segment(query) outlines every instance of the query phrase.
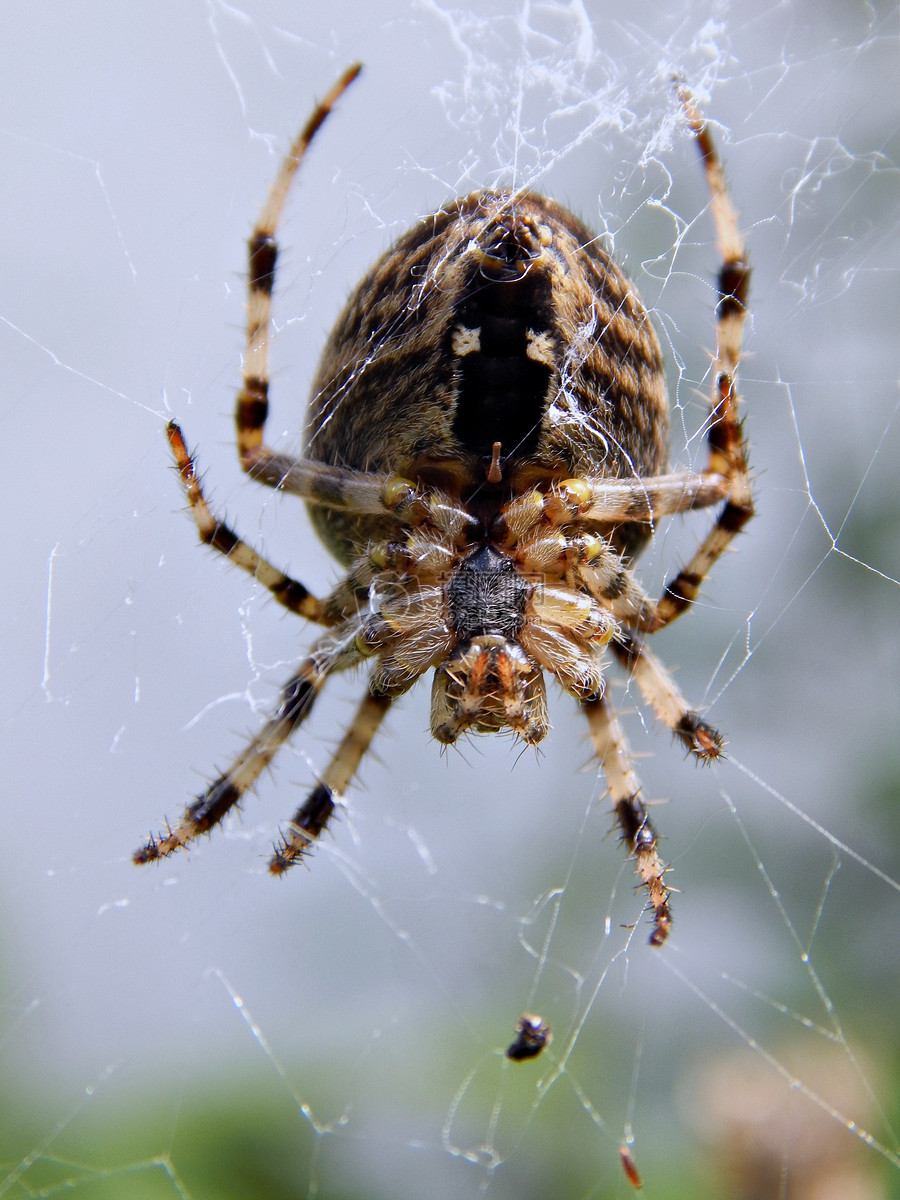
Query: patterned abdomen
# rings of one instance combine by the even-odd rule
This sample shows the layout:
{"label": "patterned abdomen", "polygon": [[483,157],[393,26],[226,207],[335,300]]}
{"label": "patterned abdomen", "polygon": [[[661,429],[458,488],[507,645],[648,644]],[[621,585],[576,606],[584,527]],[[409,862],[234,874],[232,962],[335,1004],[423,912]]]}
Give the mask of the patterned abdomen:
{"label": "patterned abdomen", "polygon": [[[540,197],[483,192],[460,199],[419,223],[383,256],[351,297],[327,342],[314,385],[307,426],[306,454],[313,459],[359,470],[395,473],[436,485],[466,501],[483,484],[493,445],[500,441],[505,499],[516,489],[567,477],[653,475],[667,468],[668,402],[658,342],[648,316],[630,283],[585,227],[561,206]],[[326,543],[344,563],[364,544],[387,533],[378,519],[348,517],[313,505],[310,516]],[[623,549],[634,550],[643,538],[640,529],[624,527],[619,539]]]}

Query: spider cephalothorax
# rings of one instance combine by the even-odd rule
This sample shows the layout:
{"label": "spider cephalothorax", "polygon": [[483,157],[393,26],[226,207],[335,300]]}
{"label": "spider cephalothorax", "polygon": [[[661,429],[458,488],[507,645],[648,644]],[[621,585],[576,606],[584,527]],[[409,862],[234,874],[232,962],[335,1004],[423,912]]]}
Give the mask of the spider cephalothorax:
{"label": "spider cephalothorax", "polygon": [[[279,571],[214,517],[206,504],[179,427],[171,422],[167,431],[201,538],[259,580],[284,606],[327,629],[284,689],[275,713],[231,765],[185,812],[179,823],[136,853],[138,863],[158,859],[214,827],[241,798],[306,715],[329,674],[368,661],[367,695],[320,781],[294,816],[270,865],[279,874],[310,849],[351,779],[392,701],[433,668],[431,723],[435,739],[449,745],[464,734],[509,731],[533,745],[549,732],[544,674],[550,674],[583,708],[623,837],[634,856],[655,918],[650,942],[662,944],[671,922],[664,870],[621,729],[604,691],[609,657],[625,666],[658,716],[701,762],[719,756],[723,741],[689,706],[643,640],[689,607],[709,569],[753,511],[735,389],[748,280],[744,251],[714,147],[687,92],[680,96],[706,165],[722,260],[707,468],[667,474],[668,402],[659,345],[647,313],[629,281],[584,225],[558,204],[533,194],[486,190],[455,200],[413,227],[379,260],[352,295],[328,340],[313,387],[303,459],[274,454],[262,441],[268,406],[268,344],[278,222],[291,181],[313,135],[360,68],[353,67],[314,112],[285,160],[250,241],[248,340],[236,417],[238,449],[244,469],[259,482],[304,497],[317,531],[348,572],[322,600]],[[718,504],[718,517],[690,561],[653,601],[634,576],[632,562],[664,516]]]}

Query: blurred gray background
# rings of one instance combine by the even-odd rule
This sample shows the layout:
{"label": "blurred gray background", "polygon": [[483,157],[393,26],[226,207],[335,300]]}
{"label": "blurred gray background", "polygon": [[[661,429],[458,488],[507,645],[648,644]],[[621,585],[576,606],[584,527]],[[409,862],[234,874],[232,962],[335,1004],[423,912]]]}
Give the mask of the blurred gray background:
{"label": "blurred gray background", "polygon": [[[17,6],[3,21],[0,322],[6,438],[2,839],[0,885],[0,1195],[104,1197],[594,1197],[630,1194],[617,1149],[629,1139],[649,1197],[752,1195],[752,1163],[774,1170],[785,1195],[807,1178],[854,1180],[844,1195],[887,1196],[896,1185],[898,922],[898,712],[897,7],[857,3],[729,3],[413,4],[169,3]],[[673,397],[673,462],[699,464],[717,261],[703,175],[672,95],[671,73],[683,75],[713,121],[754,268],[742,387],[760,514],[712,576],[696,609],[653,642],[683,689],[729,737],[729,761],[698,772],[615,674],[612,687],[630,735],[677,889],[673,937],[657,954],[615,835],[575,704],[553,694],[554,731],[537,756],[490,738],[443,755],[428,736],[428,684],[396,706],[342,818],[310,863],[277,884],[265,873],[270,844],[323,764],[352,710],[360,679],[339,679],[238,819],[186,856],[139,872],[129,856],[257,726],[312,636],[250,581],[199,547],[164,446],[164,421],[176,413],[199,457],[212,501],[254,545],[321,594],[337,575],[298,502],[249,484],[236,464],[231,413],[242,351],[245,241],[286,145],[328,85],[356,58],[367,68],[320,134],[287,207],[275,307],[271,440],[296,450],[317,353],[348,291],[396,235],[451,195],[483,185],[531,182],[605,233],[658,319]],[[554,1025],[552,1048],[534,1064],[508,1065],[502,1054],[523,1008]],[[668,527],[644,556],[642,576],[655,588],[692,545],[702,522]]]}

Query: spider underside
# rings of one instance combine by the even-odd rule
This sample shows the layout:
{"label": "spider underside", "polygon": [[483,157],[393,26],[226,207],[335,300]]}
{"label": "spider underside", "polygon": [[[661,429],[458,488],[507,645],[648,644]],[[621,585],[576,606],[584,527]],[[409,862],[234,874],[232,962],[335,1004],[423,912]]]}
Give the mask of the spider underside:
{"label": "spider underside", "polygon": [[[147,842],[134,856],[139,864],[166,856],[222,822],[301,723],[330,674],[369,662],[367,690],[329,765],[286,829],[269,866],[278,875],[307,853],[324,829],[394,699],[433,669],[431,724],[435,739],[451,745],[463,734],[510,731],[531,745],[548,733],[545,671],[581,704],[620,830],[648,896],[654,946],[664,942],[672,920],[664,869],[623,732],[606,694],[605,675],[610,653],[631,674],[646,702],[698,761],[721,755],[723,740],[688,704],[644,640],[690,607],[710,569],[754,512],[735,388],[750,273],[713,140],[686,90],[679,95],[705,165],[721,262],[706,467],[698,473],[667,470],[668,400],[657,335],[632,285],[586,227],[557,203],[527,192],[478,192],[454,201],[416,225],[383,256],[352,295],[327,344],[312,391],[303,458],[275,454],[262,440],[268,408],[270,315],[277,251],[275,235],[291,181],[314,135],[361,68],[346,71],[315,111],[285,158],[249,243],[248,335],[235,417],[240,464],[254,480],[305,499],[316,530],[348,571],[330,594],[318,599],[255,552],[209,510],[179,426],[171,421],[167,433],[201,539],[261,582],[283,606],[325,629],[282,691],[278,706],[258,734],[173,826]],[[717,505],[715,520],[691,559],[654,599],[644,592],[630,565],[663,516]]]}

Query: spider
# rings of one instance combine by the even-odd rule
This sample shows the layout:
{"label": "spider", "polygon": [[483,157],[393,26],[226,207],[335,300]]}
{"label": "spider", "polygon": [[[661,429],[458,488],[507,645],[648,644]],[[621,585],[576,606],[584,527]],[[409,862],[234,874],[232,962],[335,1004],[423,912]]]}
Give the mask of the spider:
{"label": "spider", "polygon": [[[700,763],[720,756],[724,739],[692,709],[644,640],[690,607],[711,567],[754,512],[736,388],[749,276],[744,247],[712,137],[686,89],[678,93],[705,166],[721,264],[705,470],[667,471],[668,401],[659,342],[634,287],[588,229],[560,205],[528,191],[480,191],[452,201],[414,226],[387,251],[354,291],[327,342],[312,389],[302,459],[276,453],[263,442],[268,406],[270,315],[281,213],[294,176],[319,128],[361,68],[354,64],[333,86],[290,147],[249,241],[248,333],[235,418],[241,468],[261,484],[303,497],[319,536],[348,571],[329,594],[319,599],[256,552],[209,510],[180,427],[172,420],[166,432],[201,540],[259,581],[285,608],[325,628],[260,731],[181,816],[133,855],[138,864],[162,858],[212,830],[233,809],[309,713],[330,674],[370,662],[366,692],[333,758],[275,846],[269,869],[278,876],[309,852],[335,811],[392,702],[432,668],[431,729],[436,741],[450,746],[463,734],[510,731],[531,746],[549,732],[544,673],[548,672],[582,706],[621,834],[648,896],[653,945],[662,945],[672,923],[665,869],[620,724],[606,694],[605,675],[610,654],[629,672],[647,704]],[[715,505],[718,514],[693,556],[654,601],[639,584],[631,565],[664,516]]]}

